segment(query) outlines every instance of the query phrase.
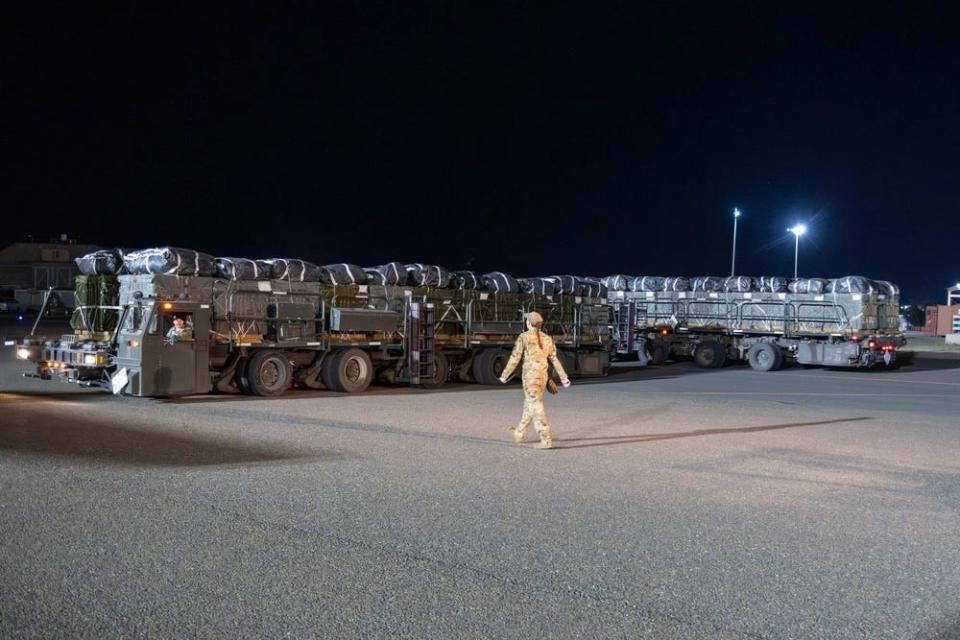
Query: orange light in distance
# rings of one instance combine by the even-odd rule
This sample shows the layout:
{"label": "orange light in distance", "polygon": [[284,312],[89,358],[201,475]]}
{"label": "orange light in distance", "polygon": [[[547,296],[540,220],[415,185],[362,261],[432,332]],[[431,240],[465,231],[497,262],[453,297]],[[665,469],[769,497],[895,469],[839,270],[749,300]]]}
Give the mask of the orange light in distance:
{"label": "orange light in distance", "polygon": [[164,310],[168,310],[172,309],[173,306],[171,302],[166,302],[162,304]]}

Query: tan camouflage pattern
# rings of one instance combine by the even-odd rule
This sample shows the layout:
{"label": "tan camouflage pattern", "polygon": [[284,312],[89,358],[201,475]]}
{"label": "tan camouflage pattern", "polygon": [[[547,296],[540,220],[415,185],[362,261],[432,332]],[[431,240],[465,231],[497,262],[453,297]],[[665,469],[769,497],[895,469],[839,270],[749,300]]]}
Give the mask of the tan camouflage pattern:
{"label": "tan camouflage pattern", "polygon": [[536,329],[531,329],[519,335],[511,355],[500,377],[506,380],[523,360],[522,377],[524,396],[523,413],[519,424],[514,431],[515,441],[521,441],[526,430],[532,422],[541,442],[545,444],[552,444],[552,432],[544,411],[543,397],[548,377],[548,361],[552,364],[563,382],[569,379],[557,355],[555,344],[549,335]]}

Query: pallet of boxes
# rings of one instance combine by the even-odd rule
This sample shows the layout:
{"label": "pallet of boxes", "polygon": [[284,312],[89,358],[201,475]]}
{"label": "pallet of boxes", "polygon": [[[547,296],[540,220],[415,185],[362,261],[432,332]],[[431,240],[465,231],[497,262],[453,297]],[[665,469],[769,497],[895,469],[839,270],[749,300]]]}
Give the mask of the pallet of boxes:
{"label": "pallet of boxes", "polygon": [[70,324],[78,340],[87,340],[102,341],[108,340],[116,329],[119,316],[119,283],[117,275],[121,270],[123,263],[123,255],[117,250],[101,250],[75,259],[80,272],[75,282],[76,307],[71,317]]}

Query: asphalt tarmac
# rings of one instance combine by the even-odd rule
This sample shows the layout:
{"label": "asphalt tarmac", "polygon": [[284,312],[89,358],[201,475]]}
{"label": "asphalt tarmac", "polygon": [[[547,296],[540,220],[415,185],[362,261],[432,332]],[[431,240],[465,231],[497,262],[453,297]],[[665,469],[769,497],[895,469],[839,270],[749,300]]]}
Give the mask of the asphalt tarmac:
{"label": "asphalt tarmac", "polygon": [[435,391],[380,387],[356,396],[299,391],[272,400],[212,395],[167,401],[112,397],[55,383],[22,379],[7,349],[0,371],[0,637],[307,638],[959,638],[960,629],[960,359],[919,357],[901,370],[872,372],[793,368],[761,374],[739,365],[706,372],[684,362],[644,369],[620,368],[603,380],[581,381],[546,401],[558,449],[547,452],[511,443],[506,430],[521,414],[520,388],[454,385]]}

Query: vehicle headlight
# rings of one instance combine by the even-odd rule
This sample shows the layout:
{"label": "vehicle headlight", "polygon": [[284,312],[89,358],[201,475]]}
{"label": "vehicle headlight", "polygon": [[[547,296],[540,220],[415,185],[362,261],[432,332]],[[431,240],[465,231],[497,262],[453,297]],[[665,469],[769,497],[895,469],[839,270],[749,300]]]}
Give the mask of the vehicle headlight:
{"label": "vehicle headlight", "polygon": [[30,350],[26,348],[21,348],[16,349],[16,357],[19,359],[29,359],[30,355]]}
{"label": "vehicle headlight", "polygon": [[102,360],[101,356],[97,354],[84,354],[84,365],[96,365],[101,364]]}

